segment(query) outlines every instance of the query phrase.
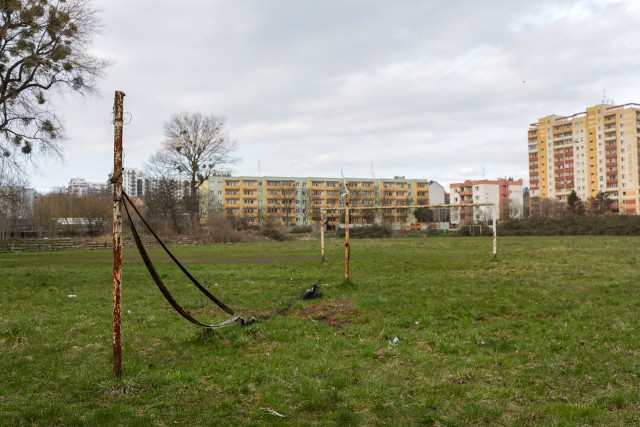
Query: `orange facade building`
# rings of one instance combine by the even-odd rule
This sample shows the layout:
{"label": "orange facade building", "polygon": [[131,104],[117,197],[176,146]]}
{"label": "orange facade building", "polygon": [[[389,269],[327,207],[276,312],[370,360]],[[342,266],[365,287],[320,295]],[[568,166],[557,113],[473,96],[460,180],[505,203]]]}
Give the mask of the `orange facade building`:
{"label": "orange facade building", "polygon": [[638,214],[640,175],[639,177],[640,104],[633,103],[621,105],[598,104],[583,111],[569,116],[549,115],[530,125],[528,133],[528,146],[530,189],[530,197],[551,198],[565,203],[573,190],[583,202],[601,192],[607,193],[614,202],[613,209],[622,214]]}

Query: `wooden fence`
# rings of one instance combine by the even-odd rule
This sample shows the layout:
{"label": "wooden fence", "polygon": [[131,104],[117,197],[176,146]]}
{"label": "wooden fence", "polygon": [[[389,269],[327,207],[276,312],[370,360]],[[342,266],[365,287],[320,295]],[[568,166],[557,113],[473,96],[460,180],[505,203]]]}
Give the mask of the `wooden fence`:
{"label": "wooden fence", "polygon": [[[108,249],[112,249],[112,240],[78,239],[62,238],[60,239],[49,239],[27,240],[23,239],[17,240],[4,240],[0,241],[0,253],[48,252],[55,251],[89,250]],[[174,245],[197,244],[197,239],[183,237],[164,241],[169,245]],[[135,247],[135,241],[131,238],[124,238],[121,243],[125,247]],[[143,243],[147,246],[153,246],[158,244],[155,240],[143,238]]]}

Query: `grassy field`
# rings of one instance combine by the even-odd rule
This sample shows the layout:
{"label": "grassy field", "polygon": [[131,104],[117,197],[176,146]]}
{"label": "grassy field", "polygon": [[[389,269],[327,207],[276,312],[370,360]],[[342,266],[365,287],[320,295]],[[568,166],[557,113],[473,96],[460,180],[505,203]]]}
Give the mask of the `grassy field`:
{"label": "grassy field", "polygon": [[[330,240],[325,265],[320,264],[318,241],[304,241],[180,247],[174,251],[204,285],[243,316],[266,313],[299,295],[319,277],[324,297],[295,304],[286,314],[246,327],[234,326],[213,332],[201,331],[174,313],[154,285],[134,249],[126,249],[123,276],[123,377],[114,379],[111,369],[111,252],[103,251],[0,255],[0,349],[0,425],[268,425],[611,426],[640,425],[640,254],[636,237],[499,238],[499,259],[491,260],[491,238],[418,238],[352,241],[351,283],[344,284],[342,242]],[[220,321],[229,317],[199,295],[156,248],[151,250],[160,272],[184,307],[205,321]]]}

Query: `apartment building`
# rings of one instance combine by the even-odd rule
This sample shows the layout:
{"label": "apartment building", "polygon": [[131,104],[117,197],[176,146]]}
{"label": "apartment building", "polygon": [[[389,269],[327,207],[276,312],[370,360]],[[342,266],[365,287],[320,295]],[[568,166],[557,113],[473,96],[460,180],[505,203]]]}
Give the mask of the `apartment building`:
{"label": "apartment building", "polygon": [[123,189],[129,196],[133,197],[142,196],[145,190],[144,186],[146,179],[144,172],[142,170],[135,168],[125,168],[122,175]]}
{"label": "apartment building", "polygon": [[99,194],[107,190],[107,182],[89,182],[83,178],[71,178],[68,185],[67,189],[67,193],[78,196],[83,196],[93,194]]}
{"label": "apartment building", "polygon": [[640,104],[611,105],[603,103],[588,108],[584,111],[568,116],[549,115],[530,125],[528,132],[528,145],[530,188],[530,197],[551,198],[566,203],[568,195],[574,190],[581,200],[585,201],[601,192],[606,192],[614,203],[612,208],[622,214],[639,214],[639,170],[638,166],[640,133]]}
{"label": "apartment building", "polygon": [[[523,214],[523,180],[501,178],[496,180],[467,180],[462,183],[451,183],[450,188],[450,196],[451,204],[458,204],[463,205],[488,203],[496,206],[496,220],[508,218],[521,218]],[[491,222],[494,214],[494,206],[473,206],[456,210],[451,216],[451,224],[482,222]]]}
{"label": "apartment building", "polygon": [[[122,175],[123,185],[124,190],[130,197],[143,197],[151,192],[158,191],[163,183],[161,178],[147,176],[144,171],[136,168],[125,168]],[[168,185],[170,185],[176,199],[180,200],[184,197],[190,194],[189,181],[173,179],[168,181]]]}
{"label": "apartment building", "polygon": [[[212,213],[223,213],[226,217],[238,219],[250,226],[256,226],[266,221],[275,225],[291,226],[317,224],[321,218],[321,209],[325,209],[325,216],[330,227],[341,223],[341,211],[332,209],[343,204],[344,191],[342,178],[305,177],[248,177],[212,176],[200,188],[201,209],[203,218]],[[423,180],[408,180],[403,177],[396,177],[392,179],[377,179],[349,178],[345,179],[349,192],[350,206],[380,206],[386,209],[352,210],[349,221],[353,224],[367,224],[387,222],[400,223],[413,222],[413,210],[409,205],[424,204],[444,204],[444,188],[435,181]]]}

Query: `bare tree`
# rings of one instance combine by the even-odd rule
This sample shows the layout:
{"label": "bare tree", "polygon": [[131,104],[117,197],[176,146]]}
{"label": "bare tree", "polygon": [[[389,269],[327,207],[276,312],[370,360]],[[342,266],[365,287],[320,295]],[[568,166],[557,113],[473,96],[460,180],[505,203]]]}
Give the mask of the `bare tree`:
{"label": "bare tree", "polygon": [[177,171],[167,166],[169,162],[166,158],[167,152],[161,151],[152,156],[147,163],[145,168],[149,174],[149,180],[150,186],[147,190],[144,198],[147,211],[151,220],[155,226],[163,225],[165,230],[169,227],[174,232],[178,234],[182,233],[182,227],[180,221],[181,204],[182,201],[179,196],[178,187],[180,184],[180,177]]}
{"label": "bare tree", "polygon": [[111,225],[110,221],[112,213],[112,200],[106,192],[100,194],[93,194],[77,197],[75,197],[77,205],[77,215],[85,221],[86,232],[93,237],[102,235]]}
{"label": "bare tree", "polygon": [[21,197],[21,189],[25,188],[27,184],[25,180],[11,173],[10,168],[5,164],[0,163],[0,204],[5,205],[13,205],[19,202]]}
{"label": "bare tree", "polygon": [[107,230],[111,223],[111,198],[108,192],[80,196],[59,192],[53,192],[48,194],[38,196],[35,201],[34,212],[34,226],[40,235],[49,235],[54,236],[59,234],[74,235],[87,234],[93,236],[99,236]]}
{"label": "bare tree", "polygon": [[160,158],[164,164],[175,170],[181,176],[189,180],[190,199],[188,209],[192,216],[197,216],[199,210],[198,197],[198,189],[210,176],[214,172],[225,168],[237,162],[234,152],[236,151],[236,142],[230,139],[224,129],[225,118],[212,116],[205,116],[200,113],[188,113],[184,112],[173,116],[164,125],[165,139]]}
{"label": "bare tree", "polygon": [[37,154],[53,153],[60,156],[64,130],[61,121],[47,102],[52,93],[62,94],[68,91],[84,94],[95,92],[95,82],[109,62],[88,54],[91,39],[99,27],[96,14],[89,0],[32,0],[28,1],[8,0],[0,3],[0,162],[11,165],[15,172],[22,172],[20,154],[31,160],[35,150]]}
{"label": "bare tree", "polygon": [[26,189],[27,183],[25,180],[18,176],[11,174],[7,165],[0,162],[0,239],[9,235],[14,235],[19,231],[20,223],[31,220],[32,214],[32,207],[27,198],[28,190]]}
{"label": "bare tree", "polygon": [[62,217],[63,213],[60,207],[63,203],[64,193],[54,193],[56,192],[42,195],[36,198],[34,208],[34,224],[37,232],[41,237],[46,236],[50,236],[52,237],[57,234],[56,219]]}

